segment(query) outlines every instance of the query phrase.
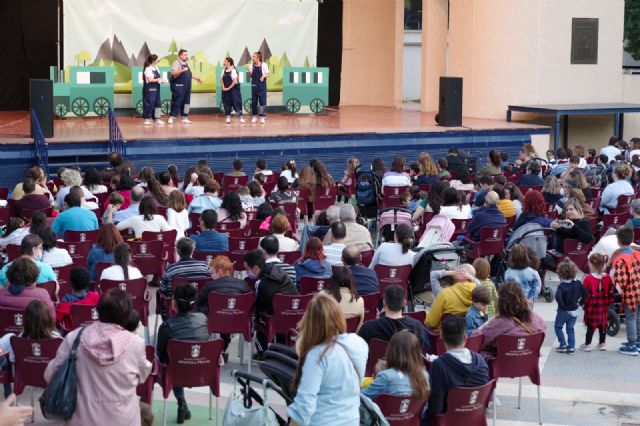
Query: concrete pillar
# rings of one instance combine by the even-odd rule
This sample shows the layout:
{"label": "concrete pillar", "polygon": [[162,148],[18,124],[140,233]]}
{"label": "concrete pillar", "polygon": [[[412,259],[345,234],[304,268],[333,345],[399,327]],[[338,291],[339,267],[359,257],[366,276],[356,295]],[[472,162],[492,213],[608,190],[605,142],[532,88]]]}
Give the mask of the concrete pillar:
{"label": "concrete pillar", "polygon": [[422,70],[421,103],[421,112],[438,111],[439,83],[440,76],[446,75],[447,28],[448,24],[448,0],[423,0],[422,53]]}

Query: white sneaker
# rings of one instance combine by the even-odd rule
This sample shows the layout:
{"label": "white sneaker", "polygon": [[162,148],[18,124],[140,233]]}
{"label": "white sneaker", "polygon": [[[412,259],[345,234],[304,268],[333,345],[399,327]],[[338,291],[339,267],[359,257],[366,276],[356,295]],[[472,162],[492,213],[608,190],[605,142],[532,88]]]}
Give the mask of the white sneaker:
{"label": "white sneaker", "polygon": [[255,123],[257,122],[257,118],[256,116],[252,116],[251,121],[251,123]]}
{"label": "white sneaker", "polygon": [[226,125],[227,124],[230,124],[231,122],[231,117],[229,116],[227,116],[225,120]]}
{"label": "white sneaker", "polygon": [[173,124],[174,120],[174,118],[170,116],[167,122],[169,124]]}
{"label": "white sneaker", "polygon": [[241,116],[239,119],[240,124],[241,123],[245,123],[245,119]]}
{"label": "white sneaker", "polygon": [[265,117],[261,117],[260,119],[260,123],[263,124],[265,124],[266,120],[265,121]]}
{"label": "white sneaker", "polygon": [[182,123],[188,124],[192,122],[187,118],[182,118]]}
{"label": "white sneaker", "polygon": [[144,125],[151,125],[151,121],[149,120],[144,120]]}
{"label": "white sneaker", "polygon": [[161,125],[165,125],[165,124],[162,120],[158,119],[154,122],[157,124],[163,126]]}

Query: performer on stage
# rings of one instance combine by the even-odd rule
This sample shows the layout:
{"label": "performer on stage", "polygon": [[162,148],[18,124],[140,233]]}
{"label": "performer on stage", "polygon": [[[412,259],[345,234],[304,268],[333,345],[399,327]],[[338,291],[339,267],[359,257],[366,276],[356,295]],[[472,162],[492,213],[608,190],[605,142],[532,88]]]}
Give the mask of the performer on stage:
{"label": "performer on stage", "polygon": [[232,58],[226,57],[223,64],[225,68],[222,74],[221,80],[222,86],[222,101],[225,112],[227,124],[231,122],[231,112],[232,108],[235,109],[241,123],[245,122],[243,117],[242,100],[238,78],[238,74]]}
{"label": "performer on stage", "polygon": [[[253,63],[248,68],[248,73],[251,78],[252,92],[252,102],[251,106],[252,112],[252,123],[256,123],[258,114],[260,117],[260,123],[264,124],[266,115],[267,87],[266,79],[269,75],[268,65],[262,62],[262,52],[256,52],[252,54],[252,59]],[[258,100],[260,103],[260,112],[258,112]]]}
{"label": "performer on stage", "polygon": [[155,120],[156,124],[164,125],[164,122],[160,119],[161,115],[160,83],[167,83],[166,79],[161,77],[161,75],[157,67],[158,59],[158,55],[152,54],[147,59],[144,64],[143,79],[143,116],[145,125],[151,125],[152,115]]}
{"label": "performer on stage", "polygon": [[181,113],[182,123],[190,123],[188,118],[190,106],[191,84],[192,79],[202,84],[201,79],[192,75],[189,66],[187,62],[188,54],[185,49],[180,49],[178,53],[178,60],[174,61],[172,68],[171,89],[172,95],[170,116],[167,123],[172,124],[175,118]]}

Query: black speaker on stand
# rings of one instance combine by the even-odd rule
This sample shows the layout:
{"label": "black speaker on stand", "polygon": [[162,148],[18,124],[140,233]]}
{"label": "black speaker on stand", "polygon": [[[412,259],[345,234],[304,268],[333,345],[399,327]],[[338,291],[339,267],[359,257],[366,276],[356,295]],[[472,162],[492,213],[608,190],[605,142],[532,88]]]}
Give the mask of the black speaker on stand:
{"label": "black speaker on stand", "polygon": [[439,98],[439,111],[435,118],[436,122],[441,126],[448,127],[458,127],[462,125],[462,101],[463,79],[459,77],[440,77]]}
{"label": "black speaker on stand", "polygon": [[[44,136],[49,139],[54,136],[54,120],[53,97],[53,81],[46,79],[30,79],[30,106],[32,111],[35,111]],[[32,129],[30,133],[34,133]]]}

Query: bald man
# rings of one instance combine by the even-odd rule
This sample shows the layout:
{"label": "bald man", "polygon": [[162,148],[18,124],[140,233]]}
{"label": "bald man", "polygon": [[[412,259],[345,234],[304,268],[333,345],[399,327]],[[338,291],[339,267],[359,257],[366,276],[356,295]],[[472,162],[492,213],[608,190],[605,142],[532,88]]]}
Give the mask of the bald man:
{"label": "bald man", "polygon": [[477,210],[474,214],[468,228],[469,239],[477,242],[480,241],[480,230],[487,227],[494,228],[502,227],[507,223],[504,216],[497,207],[499,196],[495,191],[489,191],[486,196],[484,206]]}

